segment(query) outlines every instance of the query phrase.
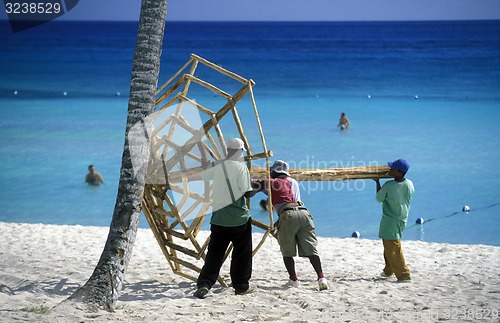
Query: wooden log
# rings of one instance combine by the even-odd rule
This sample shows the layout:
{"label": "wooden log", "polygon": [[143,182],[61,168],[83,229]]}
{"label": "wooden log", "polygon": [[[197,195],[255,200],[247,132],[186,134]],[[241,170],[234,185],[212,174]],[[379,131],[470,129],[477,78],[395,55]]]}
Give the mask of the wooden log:
{"label": "wooden log", "polygon": [[[338,168],[310,169],[290,169],[289,172],[291,177],[299,181],[339,181],[360,179],[389,178],[388,174],[389,170],[389,166],[360,166],[362,167]],[[259,179],[267,179],[267,172],[265,168],[251,168],[251,174],[252,178]]]}
{"label": "wooden log", "polygon": [[[360,179],[389,178],[388,174],[389,170],[389,166],[359,166],[361,167],[339,168],[309,169],[290,169],[289,172],[291,177],[299,181],[339,181]],[[184,172],[178,171],[170,173],[168,178],[171,183],[179,182],[184,175],[191,180],[201,180],[201,172],[204,170],[200,167],[196,167],[194,168],[188,169]],[[252,179],[267,179],[267,172],[265,168],[252,168],[250,171]]]}

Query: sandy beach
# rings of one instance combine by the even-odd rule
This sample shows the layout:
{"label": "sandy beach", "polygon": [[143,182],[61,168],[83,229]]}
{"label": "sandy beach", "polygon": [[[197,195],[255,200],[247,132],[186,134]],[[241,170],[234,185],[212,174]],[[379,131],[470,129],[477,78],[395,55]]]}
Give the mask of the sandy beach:
{"label": "sandy beach", "polygon": [[[102,251],[108,232],[107,227],[93,227],[6,223],[0,223],[0,322],[7,322],[231,322],[362,322],[391,321],[395,322],[476,321],[480,320],[499,321],[500,287],[500,271],[498,266],[500,247],[484,245],[459,245],[430,243],[403,240],[403,249],[412,274],[412,283],[396,283],[395,278],[383,279],[380,275],[383,267],[382,246],[381,241],[362,239],[319,238],[319,248],[324,270],[329,282],[329,290],[319,292],[313,271],[307,259],[296,259],[297,269],[301,283],[298,288],[282,288],[288,279],[275,239],[268,239],[254,258],[254,268],[251,282],[256,288],[256,292],[236,297],[232,289],[215,285],[207,298],[201,300],[194,297],[195,284],[171,271],[150,229],[140,229],[126,277],[126,282],[115,313],[103,312],[87,313],[77,308],[52,308],[68,297],[89,278]],[[221,271],[228,275],[227,261]],[[260,240],[260,234],[254,233],[255,242]]]}

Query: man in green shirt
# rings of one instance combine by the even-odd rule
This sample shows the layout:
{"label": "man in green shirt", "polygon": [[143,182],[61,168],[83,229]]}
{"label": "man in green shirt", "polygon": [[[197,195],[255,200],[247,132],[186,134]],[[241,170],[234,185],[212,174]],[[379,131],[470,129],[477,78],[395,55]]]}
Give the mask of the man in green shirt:
{"label": "man in green shirt", "polygon": [[402,250],[400,240],[406,225],[410,208],[410,201],[414,193],[414,187],[412,181],[405,178],[406,173],[409,169],[409,164],[403,159],[399,159],[395,161],[387,163],[390,168],[389,175],[395,179],[388,181],[381,186],[378,178],[374,179],[376,183],[376,198],[378,202],[382,202],[382,217],[379,229],[379,237],[383,240],[384,250],[385,267],[382,274],[387,277],[395,274],[399,282],[410,282],[410,271],[406,264]]}
{"label": "man in green shirt", "polygon": [[232,283],[236,296],[250,292],[249,283],[252,270],[252,227],[250,213],[246,205],[244,197],[250,197],[255,194],[252,190],[249,169],[240,162],[242,153],[245,149],[243,141],[237,137],[227,141],[227,159],[215,162],[203,172],[202,179],[206,181],[212,181],[212,203],[211,234],[204,265],[197,280],[197,290],[194,295],[199,298],[204,298],[217,280],[229,244],[233,242],[233,249],[231,258],[230,273]]}

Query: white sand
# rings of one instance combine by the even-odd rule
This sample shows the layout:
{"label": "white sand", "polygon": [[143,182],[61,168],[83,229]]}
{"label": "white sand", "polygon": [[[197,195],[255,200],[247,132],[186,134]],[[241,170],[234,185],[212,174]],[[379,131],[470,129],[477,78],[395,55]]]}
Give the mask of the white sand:
{"label": "white sand", "polygon": [[[192,297],[195,287],[193,282],[172,273],[150,229],[140,229],[126,278],[126,283],[115,312],[86,313],[78,309],[53,310],[42,314],[40,309],[50,309],[68,297],[90,277],[101,253],[107,236],[108,228],[97,227],[14,224],[0,222],[0,322],[170,322],[230,322],[253,321],[290,322],[372,322],[381,321],[406,322],[411,321],[432,322],[449,319],[472,322],[482,318],[499,322],[500,288],[500,247],[481,245],[458,245],[403,241],[403,249],[412,274],[412,283],[397,283],[394,278],[386,280],[379,278],[383,267],[382,246],[380,241],[361,239],[319,238],[319,250],[330,287],[328,291],[319,292],[312,268],[307,259],[296,259],[301,284],[299,288],[286,289],[281,286],[288,280],[275,239],[268,239],[254,259],[254,270],[251,282],[258,288],[251,295],[235,296],[232,289],[215,285],[208,297],[202,300]],[[227,261],[222,271],[227,275]],[[260,234],[254,233],[257,242]]]}

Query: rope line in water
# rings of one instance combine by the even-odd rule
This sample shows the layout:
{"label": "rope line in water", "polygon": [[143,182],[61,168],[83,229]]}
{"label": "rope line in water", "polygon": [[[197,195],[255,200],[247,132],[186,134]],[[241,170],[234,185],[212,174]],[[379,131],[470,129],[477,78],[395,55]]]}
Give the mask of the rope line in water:
{"label": "rope line in water", "polygon": [[471,212],[485,209],[494,207],[500,205],[500,202],[486,206],[472,209],[471,209],[468,211],[463,211],[465,210],[459,211],[457,211],[445,216],[431,218],[429,219],[424,219],[426,220],[422,223],[416,223],[410,226],[407,226],[405,230],[407,230],[413,227],[418,226],[431,221],[439,219],[448,218],[455,215],[462,213],[471,213]]}
{"label": "rope line in water", "polygon": [[[477,211],[494,207],[500,205],[500,202],[498,202],[493,204],[482,207],[471,209],[467,211],[463,210],[461,211],[457,211],[447,215],[433,218],[427,219],[421,223],[415,223],[411,225],[406,227],[405,230],[407,230],[413,227],[422,225],[425,223],[440,219],[448,218],[461,213],[470,213],[474,211]],[[354,231],[351,235],[350,237],[357,238],[359,238],[361,235],[359,231]],[[345,236],[341,238],[347,238],[350,236]]]}

